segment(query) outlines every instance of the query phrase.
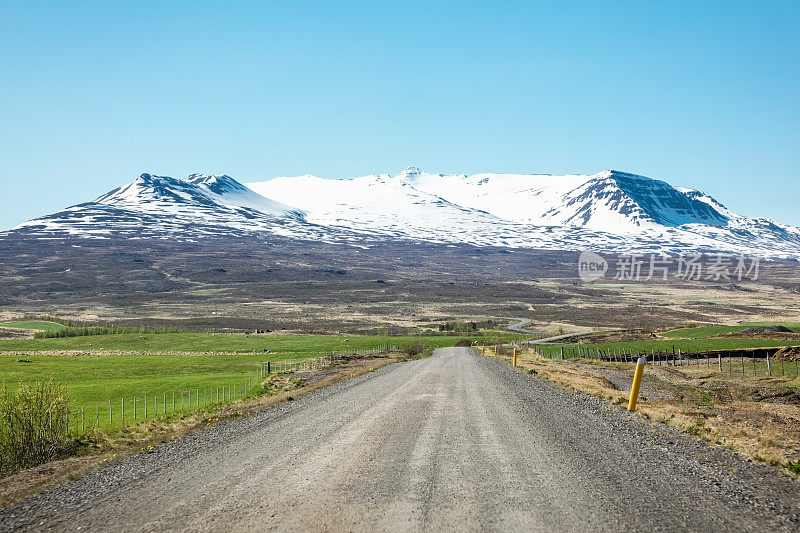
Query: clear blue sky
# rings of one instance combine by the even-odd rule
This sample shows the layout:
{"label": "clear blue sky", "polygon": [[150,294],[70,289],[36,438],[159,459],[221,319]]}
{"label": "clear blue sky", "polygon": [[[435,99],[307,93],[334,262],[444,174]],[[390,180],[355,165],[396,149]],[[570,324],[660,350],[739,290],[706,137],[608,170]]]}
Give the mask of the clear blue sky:
{"label": "clear blue sky", "polygon": [[377,172],[395,172],[412,163],[426,170],[458,173],[503,172],[588,173],[613,168],[664,179],[673,184],[701,188],[735,210],[800,225],[800,83],[800,2],[532,2],[461,2],[129,2],[2,2],[0,15],[0,229],[91,199],[146,172],[182,177],[192,172],[227,173],[245,182],[308,172],[325,177],[352,177]]}

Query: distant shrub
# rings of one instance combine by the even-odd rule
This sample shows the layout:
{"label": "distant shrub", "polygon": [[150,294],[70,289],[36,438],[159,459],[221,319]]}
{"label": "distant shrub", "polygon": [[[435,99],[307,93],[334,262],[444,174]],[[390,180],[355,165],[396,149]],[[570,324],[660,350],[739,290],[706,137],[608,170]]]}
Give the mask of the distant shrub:
{"label": "distant shrub", "polygon": [[66,451],[71,441],[69,437],[69,410],[72,400],[65,387],[51,381],[45,382],[38,382],[32,385],[21,385],[15,393],[10,393],[5,384],[0,394],[0,475],[4,476],[19,470],[40,464],[56,458]]}
{"label": "distant shrub", "polygon": [[459,347],[468,347],[472,346],[472,342],[468,339],[459,339],[455,344],[454,346]]}
{"label": "distant shrub", "polygon": [[412,357],[417,356],[421,354],[426,350],[427,344],[424,340],[420,339],[416,339],[407,343],[401,347],[401,351],[405,354]]}
{"label": "distant shrub", "polygon": [[800,460],[791,462],[788,462],[785,464],[785,468],[791,472],[796,474],[800,474]]}

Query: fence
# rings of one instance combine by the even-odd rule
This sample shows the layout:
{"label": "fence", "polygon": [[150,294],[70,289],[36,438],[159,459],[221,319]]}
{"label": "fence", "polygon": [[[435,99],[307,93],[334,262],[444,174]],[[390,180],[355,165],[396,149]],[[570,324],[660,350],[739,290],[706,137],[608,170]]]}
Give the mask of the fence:
{"label": "fence", "polygon": [[362,355],[373,355],[400,349],[397,345],[388,344],[370,348],[355,348],[351,350],[332,351],[326,356],[314,359],[259,362],[253,374],[226,384],[216,386],[179,389],[148,395],[126,397],[100,402],[96,402],[94,408],[84,406],[66,413],[66,422],[70,432],[77,437],[95,429],[106,429],[131,423],[136,423],[216,405],[223,405],[248,395],[260,380],[271,374],[281,374],[319,370],[330,366],[347,358]]}
{"label": "fence", "polygon": [[791,377],[800,378],[800,364],[797,359],[789,362],[783,358],[771,359],[781,348],[763,348],[744,350],[730,350],[687,353],[673,347],[672,351],[636,351],[623,348],[607,349],[577,346],[569,347],[560,346],[556,352],[534,345],[530,345],[540,356],[551,359],[587,358],[603,361],[626,363],[634,363],[641,357],[645,358],[647,364],[654,366],[678,366],[704,365],[709,368],[715,367],[720,373],[760,376]]}

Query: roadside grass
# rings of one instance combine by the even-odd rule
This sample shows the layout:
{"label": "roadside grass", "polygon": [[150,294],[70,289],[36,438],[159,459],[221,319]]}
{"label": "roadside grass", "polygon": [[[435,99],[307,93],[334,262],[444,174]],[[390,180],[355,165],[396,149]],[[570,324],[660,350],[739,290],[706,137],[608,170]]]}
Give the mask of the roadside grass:
{"label": "roadside grass", "polygon": [[[153,415],[154,403],[158,406],[159,413],[163,413],[165,392],[168,399],[168,410],[172,412],[172,392],[177,394],[176,409],[180,411],[181,391],[200,389],[237,386],[247,377],[251,377],[260,362],[309,358],[287,353],[266,356],[238,355],[106,355],[72,356],[31,355],[19,360],[18,356],[0,355],[0,378],[13,390],[20,385],[52,379],[65,386],[74,399],[73,412],[86,412],[87,426],[94,427],[99,414],[101,427],[109,427],[109,400],[114,414],[114,425],[121,425],[122,397],[126,401],[125,418],[133,420],[133,397],[138,398],[137,417],[142,418],[145,409],[141,399],[147,396],[149,415]],[[190,409],[185,398],[184,410]]]}
{"label": "roadside grass", "polygon": [[[646,366],[638,412],[651,419],[668,424],[698,438],[727,448],[743,456],[782,469],[800,480],[800,379],[795,377],[757,376],[727,373],[725,365],[721,374],[716,366],[695,365],[683,367]],[[555,360],[544,358],[527,348],[518,351],[518,366],[537,376],[608,401],[623,408],[627,406],[629,384],[632,380],[635,364],[606,362],[585,359]]]}
{"label": "roadside grass", "polygon": [[198,353],[211,352],[238,353],[269,352],[304,354],[309,357],[326,355],[330,351],[358,349],[367,349],[386,344],[398,344],[412,339],[421,338],[434,347],[449,346],[461,337],[476,341],[489,337],[509,340],[527,338],[523,335],[491,332],[460,336],[423,336],[405,337],[370,335],[324,335],[238,334],[179,332],[175,333],[138,333],[38,339],[12,339],[0,341],[0,352],[19,351],[99,351],[140,352],[156,353],[163,352]]}
{"label": "roadside grass", "polygon": [[398,360],[396,356],[377,356],[364,355],[338,362],[332,367],[310,373],[289,373],[273,374],[257,381],[253,389],[243,396],[221,404],[209,404],[189,411],[163,414],[145,421],[128,421],[125,425],[91,430],[74,440],[65,458],[18,472],[2,479],[0,486],[0,508],[30,497],[61,483],[74,479],[107,462],[113,462],[134,454],[154,452],[157,447],[174,439],[194,433],[284,401],[293,401],[299,396],[355,376],[366,373]]}
{"label": "roadside grass", "polygon": [[66,327],[64,325],[52,322],[40,320],[28,320],[24,321],[12,321],[0,323],[0,327],[16,328],[43,331],[53,331],[62,329]]}

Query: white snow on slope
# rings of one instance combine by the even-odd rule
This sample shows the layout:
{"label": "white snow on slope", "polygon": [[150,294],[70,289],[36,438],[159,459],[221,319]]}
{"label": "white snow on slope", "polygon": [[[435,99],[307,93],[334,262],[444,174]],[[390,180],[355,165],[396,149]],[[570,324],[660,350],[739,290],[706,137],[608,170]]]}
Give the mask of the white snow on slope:
{"label": "white snow on slope", "polygon": [[227,175],[215,175],[193,174],[187,178],[186,182],[196,185],[218,204],[234,208],[241,207],[275,215],[283,215],[291,213],[302,213],[297,208],[271,200],[255,192]]}
{"label": "white snow on slope", "polygon": [[752,219],[735,214],[710,197],[690,189],[677,189],[663,181],[617,171],[605,171],[592,175],[477,174],[472,176],[424,173],[413,166],[396,175],[374,175],[344,180],[324,179],[312,176],[284,177],[246,185],[258,193],[279,201],[296,205],[306,211],[307,220],[322,225],[352,229],[360,232],[440,242],[464,242],[472,244],[557,249],[577,246],[612,251],[658,251],[681,253],[693,251],[739,253],[786,257],[800,257],[800,235],[796,228],[761,219]]}
{"label": "white snow on slope", "polygon": [[394,176],[383,174],[350,179],[324,179],[312,176],[284,177],[243,185],[229,176],[192,175],[184,180],[143,174],[140,178],[97,199],[21,225],[18,230],[43,238],[66,234],[102,238],[109,237],[191,239],[221,235],[270,234],[293,238],[352,243],[398,239],[474,245],[640,253],[729,253],[800,259],[800,229],[766,219],[744,217],[729,210],[709,196],[693,189],[675,188],[665,182],[618,171],[605,171],[591,175],[476,174],[472,176],[433,174],[411,167]]}

